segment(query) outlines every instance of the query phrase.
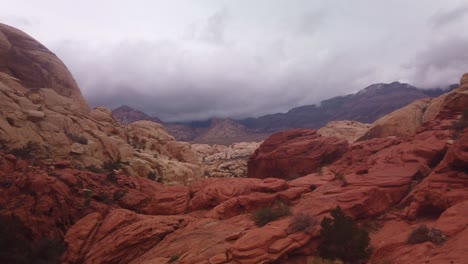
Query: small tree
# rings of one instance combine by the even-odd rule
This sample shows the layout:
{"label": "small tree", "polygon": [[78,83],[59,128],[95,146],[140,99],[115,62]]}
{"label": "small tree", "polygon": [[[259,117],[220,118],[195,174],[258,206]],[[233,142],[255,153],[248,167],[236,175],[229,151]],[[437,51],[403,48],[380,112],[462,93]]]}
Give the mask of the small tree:
{"label": "small tree", "polygon": [[336,208],[331,211],[332,218],[326,217],[322,219],[320,233],[322,241],[318,248],[319,254],[322,258],[330,259],[334,260],[338,258],[346,262],[356,263],[360,260],[368,258],[372,251],[368,248],[370,240],[368,233],[365,229],[358,227],[352,217],[346,215],[338,205]]}

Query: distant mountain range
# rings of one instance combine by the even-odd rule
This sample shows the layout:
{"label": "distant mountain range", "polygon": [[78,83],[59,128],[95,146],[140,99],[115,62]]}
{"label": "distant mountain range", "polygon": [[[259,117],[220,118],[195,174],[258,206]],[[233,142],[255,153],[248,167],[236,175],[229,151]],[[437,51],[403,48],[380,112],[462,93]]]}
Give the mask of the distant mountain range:
{"label": "distant mountain range", "polygon": [[122,106],[113,110],[114,117],[121,122],[128,123],[140,120],[149,120],[163,124],[168,132],[178,140],[198,143],[217,144],[228,144],[245,141],[258,141],[263,139],[273,132],[295,128],[320,128],[330,121],[339,120],[352,120],[370,124],[384,115],[400,108],[418,99],[438,96],[459,86],[454,84],[445,89],[420,89],[405,83],[394,82],[389,84],[373,84],[354,94],[334,97],[323,101],[318,105],[307,105],[294,108],[285,113],[278,113],[240,120],[214,118],[204,121],[196,121],[180,123],[164,123],[159,118],[149,116],[143,112],[134,109],[128,106]]}

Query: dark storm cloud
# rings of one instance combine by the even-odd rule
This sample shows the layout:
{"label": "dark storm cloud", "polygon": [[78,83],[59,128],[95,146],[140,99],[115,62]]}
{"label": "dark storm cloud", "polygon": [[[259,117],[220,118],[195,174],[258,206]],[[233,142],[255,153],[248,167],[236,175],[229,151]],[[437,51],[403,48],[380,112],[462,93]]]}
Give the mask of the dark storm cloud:
{"label": "dark storm cloud", "polygon": [[453,9],[448,11],[440,11],[435,14],[430,21],[433,27],[436,28],[442,27],[452,23],[454,23],[460,20],[468,14],[468,5],[464,5]]}
{"label": "dark storm cloud", "polygon": [[[423,87],[433,87],[456,82],[463,72],[468,71],[467,42],[468,37],[464,25],[467,20],[467,8],[457,0],[416,2],[399,0],[391,1],[358,0],[354,1],[312,1],[298,0],[294,6],[288,1],[259,0],[254,2],[221,0],[201,3],[177,1],[173,5],[163,1],[147,6],[123,22],[119,19],[126,14],[125,1],[117,1],[107,13],[106,19],[93,15],[81,25],[62,17],[65,32],[71,37],[58,37],[46,43],[68,66],[77,80],[87,100],[93,105],[116,107],[126,104],[167,121],[196,120],[214,117],[229,117],[240,118],[284,111],[300,105],[317,103],[324,99],[357,91],[373,83],[403,81]],[[55,24],[43,24],[44,36],[57,36]],[[108,7],[99,2],[93,12]],[[189,5],[183,11],[179,7],[179,2]],[[82,12],[89,11],[84,4]]]}
{"label": "dark storm cloud", "polygon": [[457,83],[459,78],[463,72],[468,72],[468,55],[467,51],[468,43],[468,37],[464,36],[455,36],[448,39],[444,39],[433,43],[420,53],[415,56],[413,63],[409,64],[407,70],[412,74],[411,78],[415,84],[424,87],[434,87],[446,85],[449,79],[453,83]]}

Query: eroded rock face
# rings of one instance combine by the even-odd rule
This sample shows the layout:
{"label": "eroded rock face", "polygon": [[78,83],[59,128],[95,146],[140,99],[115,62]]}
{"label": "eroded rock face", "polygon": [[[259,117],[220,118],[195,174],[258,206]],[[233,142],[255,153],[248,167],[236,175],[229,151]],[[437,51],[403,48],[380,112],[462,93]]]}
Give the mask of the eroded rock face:
{"label": "eroded rock face", "polygon": [[323,137],[317,134],[316,130],[304,129],[298,129],[296,130],[291,130],[276,133],[266,139],[249,159],[248,164],[248,177],[257,178],[266,178],[273,177],[286,179],[309,174],[339,158],[347,150],[348,142],[342,139],[331,137]]}
{"label": "eroded rock face", "polygon": [[405,136],[414,135],[419,127],[425,123],[434,120],[437,116],[446,114],[453,115],[453,113],[459,113],[467,109],[468,103],[468,75],[464,74],[460,81],[460,86],[453,90],[436,98],[430,99],[421,99],[416,101],[409,105],[395,111],[375,121],[368,132],[359,139],[361,140],[365,140],[373,138],[391,136]]}
{"label": "eroded rock face", "polygon": [[4,24],[0,24],[0,71],[7,74],[13,78],[21,81],[22,86],[26,89],[31,90],[42,88],[50,88],[60,95],[74,100],[74,103],[81,112],[88,112],[89,108],[80,91],[73,77],[61,60],[41,44],[23,32],[19,30]]}
{"label": "eroded rock face", "polygon": [[204,172],[203,167],[188,143],[176,142],[159,124],[149,121],[140,121],[124,126],[120,125],[113,118],[110,110],[102,107],[97,107],[88,114],[84,114],[76,107],[75,100],[57,94],[55,90],[48,88],[29,90],[25,88],[22,83],[3,73],[0,77],[0,140],[9,149],[25,147],[30,142],[35,142],[38,147],[32,154],[37,157],[48,157],[57,160],[70,160],[74,166],[86,167],[90,166],[101,167],[105,161],[118,162],[129,174],[135,174],[145,177],[152,173],[166,182],[179,183],[187,183],[203,176]]}
{"label": "eroded rock face", "polygon": [[243,177],[247,177],[247,161],[261,143],[257,142],[243,142],[239,143],[235,143],[229,146],[219,145],[195,144],[191,144],[192,148],[196,152],[200,162],[203,163],[205,170],[205,177],[209,178],[214,177],[220,178]]}
{"label": "eroded rock face", "polygon": [[327,137],[334,137],[346,139],[349,143],[353,143],[367,133],[371,125],[369,124],[362,123],[355,121],[349,121],[345,120],[343,121],[332,121],[328,123],[317,131],[318,134]]}

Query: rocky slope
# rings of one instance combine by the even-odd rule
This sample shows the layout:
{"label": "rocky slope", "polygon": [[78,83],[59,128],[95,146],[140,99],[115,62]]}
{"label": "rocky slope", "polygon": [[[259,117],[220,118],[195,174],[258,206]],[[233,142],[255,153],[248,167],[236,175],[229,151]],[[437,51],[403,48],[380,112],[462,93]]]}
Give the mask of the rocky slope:
{"label": "rocky slope", "polygon": [[140,121],[124,126],[120,125],[113,118],[110,110],[99,107],[90,112],[72,76],[60,60],[43,46],[22,32],[4,25],[0,25],[0,139],[2,149],[28,152],[37,158],[49,158],[55,160],[69,160],[74,167],[102,168],[106,164],[122,168],[129,173],[146,177],[151,173],[167,182],[186,183],[203,175],[203,167],[188,143],[176,142],[159,124],[148,121]]}
{"label": "rocky slope", "polygon": [[[344,96],[340,96],[321,101],[319,105],[309,105],[297,107],[290,110],[286,113],[280,113],[242,120],[241,123],[256,132],[268,133],[294,128],[320,128],[330,121],[349,120],[367,123],[373,122],[377,119],[418,99],[432,97],[436,97],[447,91],[442,89],[426,90],[420,89],[404,83],[394,82],[389,84],[374,84],[362,90],[357,93]],[[450,89],[452,89],[457,86],[451,86]]]}
{"label": "rocky slope", "polygon": [[192,147],[196,153],[200,160],[200,162],[204,164],[206,178],[219,177],[217,178],[247,177],[247,161],[250,156],[257,149],[260,144],[259,142],[243,142],[239,143],[235,143],[228,146],[222,145],[192,144]]}
{"label": "rocky slope", "polygon": [[[296,128],[321,128],[330,122],[346,120],[350,125],[343,123],[333,123],[329,125],[330,129],[324,128],[320,132],[329,135],[333,134],[335,129],[342,130],[339,135],[359,133],[346,139],[357,140],[364,126],[356,125],[361,122],[366,123],[375,122],[378,118],[407,105],[418,99],[429,98],[420,102],[429,102],[431,97],[436,97],[457,87],[457,85],[453,85],[446,89],[420,89],[404,83],[395,82],[388,84],[374,84],[354,94],[336,97],[322,101],[319,105],[307,105],[294,108],[285,113],[270,114],[256,118],[250,118],[239,120],[213,118],[206,121],[181,123],[165,123],[164,126],[167,131],[178,140],[190,142],[209,144],[219,144],[228,145],[236,142],[261,141],[274,132]],[[117,120],[124,122],[142,120],[160,120],[156,117],[150,117],[142,112],[124,106],[113,110]],[[351,124],[350,121],[358,122]],[[416,108],[411,110],[418,111]]]}
{"label": "rocky slope", "polygon": [[[23,32],[7,25],[0,23],[0,72],[4,73],[3,80],[12,85],[23,92],[29,92],[33,93],[38,89],[47,87],[52,89],[58,94],[65,97],[73,99],[74,104],[80,112],[89,112],[89,108],[80,91],[75,81],[64,64],[51,52],[41,44],[33,39]],[[21,87],[16,83],[21,81]]]}
{"label": "rocky slope", "polygon": [[124,105],[112,110],[112,114],[114,118],[118,121],[123,124],[129,124],[137,121],[146,120],[152,121],[160,124],[164,124],[163,123],[159,118],[155,117],[151,117],[144,113],[144,112],[136,110],[128,106]]}
{"label": "rocky slope", "polygon": [[[402,137],[394,136],[378,138],[351,143],[318,135],[314,131],[300,130],[279,133],[266,140],[251,158],[251,162],[265,161],[251,176],[265,179],[252,178],[208,179],[194,182],[190,187],[168,187],[140,177],[117,175],[114,180],[107,179],[106,174],[96,174],[68,168],[66,163],[31,166],[8,154],[0,159],[3,205],[0,211],[1,215],[10,215],[13,211],[38,237],[48,235],[64,236],[67,248],[61,259],[65,263],[306,263],[313,258],[320,240],[318,223],[337,204],[362,224],[369,223],[375,225],[371,235],[371,244],[374,248],[370,263],[463,263],[466,257],[467,230],[466,211],[468,207],[468,128],[453,140],[453,125],[468,102],[464,94],[468,88],[468,75],[464,76],[461,88],[454,92],[448,105],[443,104],[435,117],[418,128],[414,135]],[[254,224],[251,214],[255,209],[274,205],[278,200],[290,205],[293,214],[259,227]],[[442,231],[447,240],[439,245],[428,242],[408,245],[407,239],[412,230],[422,223]],[[290,227],[299,212],[310,215],[314,219],[304,231],[295,231]],[[277,177],[286,177],[301,167],[308,174],[294,179],[267,178],[273,167],[284,172]],[[342,150],[324,163],[323,153],[336,153],[327,148]]]}

